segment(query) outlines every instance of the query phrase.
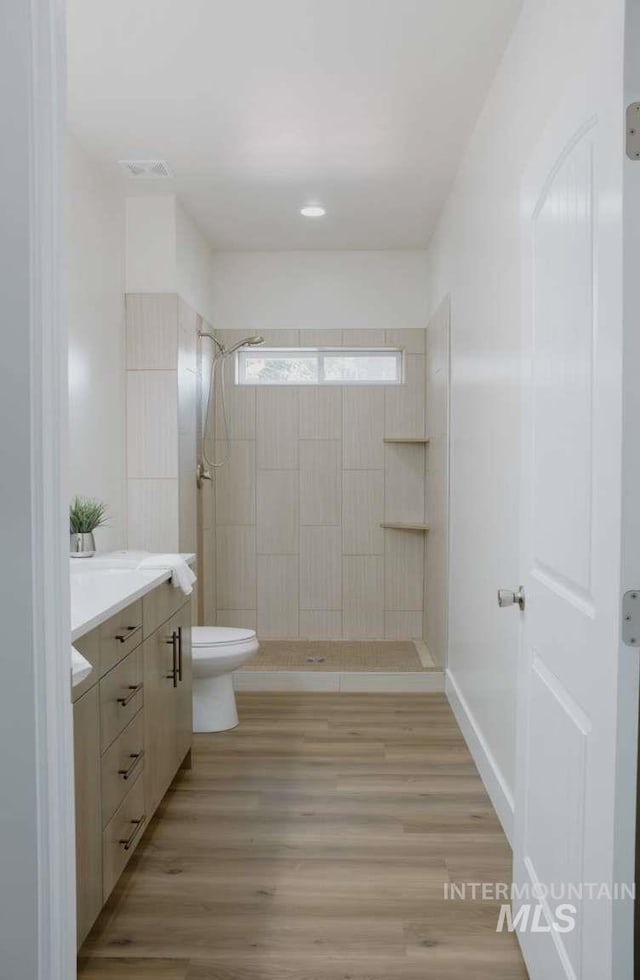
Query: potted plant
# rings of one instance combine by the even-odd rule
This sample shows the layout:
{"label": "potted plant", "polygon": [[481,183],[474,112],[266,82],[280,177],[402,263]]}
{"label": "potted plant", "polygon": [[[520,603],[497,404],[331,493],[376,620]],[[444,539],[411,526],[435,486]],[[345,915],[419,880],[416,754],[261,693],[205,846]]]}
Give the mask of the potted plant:
{"label": "potted plant", "polygon": [[94,536],[95,529],[107,523],[107,514],[106,505],[99,501],[91,498],[76,496],[70,505],[69,513],[70,523],[70,551],[72,557],[90,557],[94,555],[96,550]]}

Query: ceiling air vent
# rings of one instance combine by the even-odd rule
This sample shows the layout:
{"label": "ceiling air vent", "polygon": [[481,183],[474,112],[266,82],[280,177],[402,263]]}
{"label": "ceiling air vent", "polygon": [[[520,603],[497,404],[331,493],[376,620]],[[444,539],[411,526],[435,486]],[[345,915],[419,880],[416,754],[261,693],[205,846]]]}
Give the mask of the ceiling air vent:
{"label": "ceiling air vent", "polygon": [[167,163],[161,160],[119,160],[119,164],[127,174],[128,176],[136,178],[170,178],[173,176]]}

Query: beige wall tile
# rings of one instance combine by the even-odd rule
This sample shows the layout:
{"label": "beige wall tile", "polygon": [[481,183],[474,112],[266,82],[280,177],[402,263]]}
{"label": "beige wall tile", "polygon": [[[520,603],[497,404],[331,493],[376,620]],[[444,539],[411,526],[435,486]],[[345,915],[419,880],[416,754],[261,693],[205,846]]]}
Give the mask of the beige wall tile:
{"label": "beige wall tile", "polygon": [[293,470],[259,470],[257,476],[257,554],[274,555],[298,554],[299,507],[299,488],[298,473]]}
{"label": "beige wall tile", "polygon": [[385,331],[378,329],[365,329],[356,329],[344,330],[342,342],[343,346],[348,347],[381,347],[385,346]]}
{"label": "beige wall tile", "polygon": [[217,618],[217,625],[225,627],[251,629],[256,630],[257,626],[257,612],[254,608],[249,610],[224,610],[218,611]]}
{"label": "beige wall tile", "polygon": [[178,422],[177,399],[177,371],[127,371],[127,467],[129,479],[144,478],[176,478],[178,474]]}
{"label": "beige wall tile", "polygon": [[200,614],[200,604],[199,593],[200,585],[199,581],[193,582],[191,598],[191,625],[195,627],[196,626],[201,625]]}
{"label": "beige wall tile", "polygon": [[301,610],[299,632],[301,638],[310,639],[330,639],[342,637],[342,614],[341,610],[332,611],[328,610],[321,611],[317,610]]}
{"label": "beige wall tile", "polygon": [[337,386],[324,388],[320,387],[301,388],[298,393],[299,405],[299,439],[335,439],[340,440],[342,436],[342,388]]}
{"label": "beige wall tile", "polygon": [[339,526],[311,527],[307,526],[300,529],[300,608],[306,610],[340,610],[342,606],[342,575],[341,530]]}
{"label": "beige wall tile", "polygon": [[217,592],[217,610],[222,610],[256,608],[256,527],[244,526],[235,527],[220,527],[216,528]]}
{"label": "beige wall tile", "polygon": [[300,329],[300,345],[310,347],[337,347],[342,346],[342,329],[327,329],[325,330],[317,329],[306,330]]}
{"label": "beige wall tile", "polygon": [[178,483],[179,487],[179,551],[197,553],[198,547],[197,506],[195,471],[191,469],[180,472]]}
{"label": "beige wall tile", "polygon": [[348,555],[361,555],[384,554],[384,533],[380,525],[384,518],[384,472],[379,470],[345,470],[343,474],[343,554]]}
{"label": "beige wall tile", "polygon": [[270,347],[297,347],[300,343],[300,331],[291,329],[268,329],[259,331],[264,338],[265,346]]}
{"label": "beige wall tile", "polygon": [[298,594],[298,556],[266,556],[262,555],[257,557],[258,581],[258,596],[257,611],[258,633],[260,637],[288,638],[298,636],[298,611],[299,607]]}
{"label": "beige wall tile", "polygon": [[126,307],[126,366],[128,370],[157,369],[176,370],[178,361],[178,296],[172,293],[150,294],[130,293],[125,297]]}
{"label": "beige wall tile", "polygon": [[197,410],[198,382],[196,372],[181,367],[177,372],[178,395],[178,425],[180,433],[196,431],[197,427]]}
{"label": "beige wall tile", "polygon": [[421,639],[423,626],[421,611],[386,611],[384,619],[385,621],[385,639],[392,640]]}
{"label": "beige wall tile", "polygon": [[[246,524],[251,525],[256,523],[255,446],[254,441],[233,441],[230,456],[226,464],[214,469],[215,491],[216,521],[217,526]],[[226,449],[224,442],[216,442],[216,460],[223,460]]]}
{"label": "beige wall tile", "polygon": [[[233,366],[226,361],[226,392],[225,397],[231,438],[235,440],[256,439],[256,389],[252,387],[235,385],[233,378]],[[218,439],[225,438],[224,418],[222,408],[221,387],[218,383],[215,395],[215,432]]]}
{"label": "beige wall tile", "polygon": [[132,479],[128,481],[128,548],[161,552],[175,552],[179,550],[179,499],[178,478],[174,479]]}
{"label": "beige wall tile", "polygon": [[257,438],[257,469],[296,469],[298,465],[298,394],[296,388],[259,388],[256,392]]}
{"label": "beige wall tile", "polygon": [[213,480],[206,480],[201,483],[199,491],[199,503],[203,529],[208,530],[215,527],[215,484]]}
{"label": "beige wall tile", "polygon": [[203,531],[202,539],[203,579],[199,584],[201,589],[204,620],[203,625],[215,625],[217,620],[216,599],[216,555],[215,534],[214,530]]}
{"label": "beige wall tile", "polygon": [[183,298],[178,296],[178,363],[186,369],[196,371],[197,365],[198,330],[202,328],[202,319],[198,314]]}
{"label": "beige wall tile", "polygon": [[300,453],[300,522],[304,525],[341,524],[341,478],[340,453],[341,445],[339,441],[301,440],[299,445]]}
{"label": "beige wall tile", "polygon": [[343,465],[345,469],[384,469],[384,411],[385,391],[384,387],[345,387],[343,391]]}
{"label": "beige wall tile", "polygon": [[424,547],[424,533],[392,530],[385,530],[385,593],[384,606],[386,610],[397,611],[420,611],[423,607]]}
{"label": "beige wall tile", "polygon": [[425,396],[426,380],[424,355],[408,354],[405,358],[405,384],[385,387],[385,411],[384,436],[423,436],[426,431],[425,408]]}
{"label": "beige wall tile", "polygon": [[193,484],[195,488],[195,477],[197,458],[197,444],[195,420],[194,415],[191,426],[178,431],[178,450],[179,472],[181,476],[188,472],[193,476]]}
{"label": "beige wall tile", "polygon": [[[415,596],[423,588],[424,566],[415,568],[416,542],[385,546],[385,533],[379,526],[385,516],[385,489],[388,495],[386,517],[399,520],[424,520],[424,448],[407,447],[384,449],[386,388],[373,386],[358,388],[235,388],[229,400],[234,432],[255,437],[255,469],[251,475],[245,459],[217,473],[217,491],[223,493],[216,512],[217,529],[257,521],[253,560],[256,571],[256,605],[232,598],[232,608],[217,608],[218,622],[245,626],[235,614],[256,613],[260,634],[273,637],[285,636],[376,638],[406,638],[422,631],[422,601],[414,608]],[[424,331],[353,331],[344,336],[338,329],[326,331],[272,331],[266,338],[269,346],[342,346],[401,346],[407,351],[409,386],[417,379],[417,366],[425,367]],[[415,390],[392,393],[387,412],[388,418],[415,417],[416,405],[424,406],[425,370]],[[240,332],[217,331],[227,345],[236,341]],[[385,596],[385,564],[389,564],[391,575]],[[217,435],[221,436],[219,403],[216,405]],[[424,421],[420,430],[390,433],[424,435]],[[218,579],[228,571],[218,562]],[[256,502],[255,511],[249,496],[252,485]],[[201,494],[203,521],[207,503]],[[224,544],[217,544],[218,556],[226,550]],[[234,447],[251,439],[234,440]],[[410,573],[401,565],[408,560]]]}
{"label": "beige wall tile", "polygon": [[300,342],[300,330],[261,330],[260,334],[264,339],[265,347],[297,347]]}
{"label": "beige wall tile", "polygon": [[345,638],[363,639],[368,638],[384,638],[384,558],[380,556],[344,556],[343,561],[343,634]]}
{"label": "beige wall tile", "polygon": [[394,329],[385,331],[385,341],[387,346],[398,347],[404,349],[407,354],[425,354],[426,332],[424,328],[408,328],[406,329]]}
{"label": "beige wall tile", "polygon": [[385,520],[412,522],[424,522],[425,508],[425,448],[419,445],[402,445],[386,444],[385,449]]}

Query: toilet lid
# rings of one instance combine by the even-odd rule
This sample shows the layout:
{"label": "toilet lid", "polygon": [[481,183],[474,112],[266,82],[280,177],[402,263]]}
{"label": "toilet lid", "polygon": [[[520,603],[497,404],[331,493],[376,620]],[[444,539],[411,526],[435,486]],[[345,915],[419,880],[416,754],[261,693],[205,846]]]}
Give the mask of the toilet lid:
{"label": "toilet lid", "polygon": [[192,630],[192,645],[194,648],[201,647],[209,647],[224,646],[236,643],[240,643],[254,639],[256,635],[255,631],[249,629],[222,627],[194,627]]}

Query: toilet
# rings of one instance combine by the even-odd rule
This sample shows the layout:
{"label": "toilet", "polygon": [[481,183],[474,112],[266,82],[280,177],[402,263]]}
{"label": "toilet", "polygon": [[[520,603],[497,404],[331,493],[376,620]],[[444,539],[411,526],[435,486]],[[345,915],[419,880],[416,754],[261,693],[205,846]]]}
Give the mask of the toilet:
{"label": "toilet", "polygon": [[255,631],[247,629],[220,627],[193,627],[192,632],[193,693],[193,732],[217,732],[234,728],[238,723],[238,718],[232,676],[232,672],[251,660],[258,653],[259,645]]}

